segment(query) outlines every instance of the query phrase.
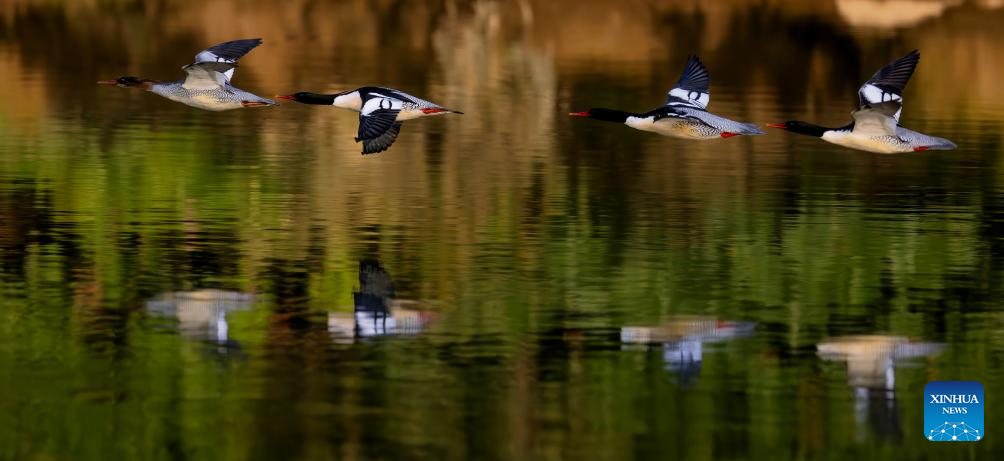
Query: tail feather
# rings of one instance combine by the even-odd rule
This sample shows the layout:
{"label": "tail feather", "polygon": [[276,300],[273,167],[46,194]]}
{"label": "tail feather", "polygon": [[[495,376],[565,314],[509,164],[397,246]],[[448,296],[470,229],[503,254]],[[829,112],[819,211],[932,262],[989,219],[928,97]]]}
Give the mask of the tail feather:
{"label": "tail feather", "polygon": [[901,139],[912,145],[927,148],[923,150],[952,150],[957,148],[957,145],[948,139],[924,134],[898,126],[896,129],[896,135]]}
{"label": "tail feather", "polygon": [[936,138],[937,142],[932,145],[927,146],[929,149],[940,150],[953,150],[957,148],[957,145],[951,141],[943,138]]}

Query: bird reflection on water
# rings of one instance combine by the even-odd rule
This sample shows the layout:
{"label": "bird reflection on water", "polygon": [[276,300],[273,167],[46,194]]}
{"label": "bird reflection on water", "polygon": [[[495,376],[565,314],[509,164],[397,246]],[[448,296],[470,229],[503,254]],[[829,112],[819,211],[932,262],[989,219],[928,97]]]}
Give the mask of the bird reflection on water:
{"label": "bird reflection on water", "polygon": [[432,313],[410,308],[404,306],[413,302],[394,298],[395,292],[393,280],[377,261],[364,260],[359,262],[359,291],[353,292],[354,306],[354,313],[331,312],[328,316],[328,329],[336,342],[351,343],[358,339],[392,335],[415,335],[424,330],[437,317]]}
{"label": "bird reflection on water", "polygon": [[662,349],[662,357],[667,369],[675,373],[680,384],[687,385],[699,376],[703,359],[704,344],[718,343],[737,338],[752,336],[756,326],[756,322],[741,322],[725,321],[707,317],[695,317],[682,316],[670,318],[653,327],[626,326],[621,328],[621,341],[625,348],[629,349],[639,345],[645,348],[659,344]]}
{"label": "bird reflection on water", "polygon": [[915,342],[901,336],[877,335],[862,335],[832,338],[817,345],[818,354],[822,360],[847,363],[848,385],[854,389],[854,405],[856,423],[860,429],[856,433],[862,438],[868,431],[887,438],[901,437],[900,418],[895,389],[895,372],[896,362],[914,358],[935,356],[943,352],[945,345],[936,343]]}
{"label": "bird reflection on water", "polygon": [[214,289],[201,289],[203,290],[164,293],[146,303],[145,308],[149,313],[164,317],[172,317],[178,321],[178,329],[182,336],[192,339],[208,341],[224,348],[238,347],[240,345],[229,338],[229,326],[226,315],[231,312],[250,310],[255,298],[253,294]]}

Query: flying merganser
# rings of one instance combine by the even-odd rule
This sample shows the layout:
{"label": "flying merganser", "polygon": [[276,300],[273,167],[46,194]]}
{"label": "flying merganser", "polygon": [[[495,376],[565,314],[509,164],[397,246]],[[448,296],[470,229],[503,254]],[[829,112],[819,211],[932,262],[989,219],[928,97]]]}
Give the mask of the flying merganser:
{"label": "flying merganser", "polygon": [[877,153],[899,153],[921,151],[932,149],[943,150],[955,149],[957,145],[946,139],[927,135],[907,129],[898,125],[903,103],[902,93],[917,65],[920,56],[918,51],[914,50],[880,69],[858,89],[859,107],[851,113],[853,120],[850,124],[839,128],[829,128],[802,121],[791,121],[775,124],[767,124],[768,127],[784,129],[795,133],[819,137],[824,141],[850,148]]}
{"label": "flying merganser", "polygon": [[262,43],[262,39],[243,39],[225,42],[203,50],[196,55],[195,62],[182,67],[188,74],[184,80],[164,83],[132,76],[124,76],[114,80],[103,80],[96,83],[115,85],[125,88],[141,88],[177,102],[205,110],[220,111],[249,107],[277,105],[273,100],[261,97],[232,86],[230,82],[240,58]]}
{"label": "flying merganser", "polygon": [[676,86],[669,91],[667,99],[663,106],[645,113],[634,113],[602,108],[593,108],[585,112],[573,112],[568,115],[593,118],[604,121],[623,123],[638,130],[654,132],[666,136],[689,139],[706,139],[727,138],[740,135],[759,135],[765,133],[755,125],[750,123],[738,122],[715,115],[706,110],[710,97],[709,87],[710,75],[698,57],[691,55]]}
{"label": "flying merganser", "polygon": [[463,114],[463,112],[446,108],[395,89],[380,87],[363,87],[356,89],[334,94],[322,94],[307,92],[300,92],[289,95],[277,95],[277,99],[290,100],[306,104],[328,105],[360,112],[358,133],[354,141],[363,143],[362,154],[378,153],[386,150],[395,142],[403,121],[428,116],[450,113]]}

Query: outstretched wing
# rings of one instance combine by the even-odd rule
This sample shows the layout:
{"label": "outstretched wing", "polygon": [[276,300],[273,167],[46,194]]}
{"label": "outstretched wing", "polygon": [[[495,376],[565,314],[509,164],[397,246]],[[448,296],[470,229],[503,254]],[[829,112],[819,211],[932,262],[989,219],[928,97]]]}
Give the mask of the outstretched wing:
{"label": "outstretched wing", "polygon": [[256,38],[254,39],[242,39],[224,42],[208,48],[198,53],[195,57],[194,65],[205,63],[224,63],[235,64],[231,68],[222,72],[228,82],[233,76],[237,61],[253,49],[263,43],[262,39]]}
{"label": "outstretched wing", "polygon": [[362,154],[372,154],[382,152],[386,150],[395,142],[400,130],[402,123],[395,123],[390,127],[384,133],[372,139],[362,140],[363,146]]}
{"label": "outstretched wing", "polygon": [[355,300],[356,311],[387,312],[389,302],[395,295],[393,280],[387,272],[380,266],[379,262],[372,260],[360,260],[359,265],[359,291],[353,293]]}
{"label": "outstretched wing", "polygon": [[364,101],[360,112],[359,125],[356,141],[369,140],[375,139],[383,134],[394,125],[402,107],[402,101],[392,98],[379,96],[377,97],[370,97]]}
{"label": "outstretched wing", "polygon": [[[913,73],[919,61],[919,52],[914,50],[880,69],[866,82],[859,88],[859,110],[866,109],[874,105],[892,102],[897,106],[895,111],[890,115],[898,124],[902,108],[902,93]],[[889,105],[884,110],[888,111]]]}
{"label": "outstretched wing", "polygon": [[394,297],[395,293],[393,280],[388,272],[375,260],[365,259],[359,261],[359,266],[358,273],[360,288],[360,292],[374,294],[387,297]]}
{"label": "outstretched wing", "polygon": [[705,110],[710,100],[709,86],[710,82],[710,76],[706,68],[697,56],[690,56],[681,76],[674,88],[669,91],[665,105],[672,106],[689,106]]}
{"label": "outstretched wing", "polygon": [[373,111],[368,114],[361,112],[358,133],[356,137],[357,141],[370,140],[374,139],[382,135],[394,125],[398,114],[400,110],[384,109]]}
{"label": "outstretched wing", "polygon": [[404,104],[402,100],[373,92],[371,92],[363,102],[359,118],[359,126],[356,141],[363,142],[363,154],[377,153],[386,150],[396,139],[402,123],[397,122],[397,118],[402,109]]}

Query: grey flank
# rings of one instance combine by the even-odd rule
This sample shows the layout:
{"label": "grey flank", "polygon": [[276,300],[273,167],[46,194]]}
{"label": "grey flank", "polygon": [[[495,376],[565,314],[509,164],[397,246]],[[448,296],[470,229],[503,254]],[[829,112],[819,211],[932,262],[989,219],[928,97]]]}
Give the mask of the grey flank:
{"label": "grey flank", "polygon": [[271,105],[276,105],[274,100],[261,97],[235,87],[228,83],[212,88],[185,89],[183,85],[184,81],[176,81],[167,83],[159,83],[152,86],[151,91],[166,98],[194,107],[211,111],[222,111],[243,108],[242,102],[256,102]]}
{"label": "grey flank", "polygon": [[896,127],[896,133],[899,138],[913,146],[925,146],[933,150],[952,150],[958,146],[951,141],[940,137],[931,136],[898,126]]}
{"label": "grey flank", "polygon": [[673,109],[684,117],[696,119],[704,123],[721,131],[745,135],[761,135],[766,133],[754,124],[735,121],[716,115],[705,110],[687,107],[682,107],[678,106]]}

